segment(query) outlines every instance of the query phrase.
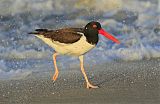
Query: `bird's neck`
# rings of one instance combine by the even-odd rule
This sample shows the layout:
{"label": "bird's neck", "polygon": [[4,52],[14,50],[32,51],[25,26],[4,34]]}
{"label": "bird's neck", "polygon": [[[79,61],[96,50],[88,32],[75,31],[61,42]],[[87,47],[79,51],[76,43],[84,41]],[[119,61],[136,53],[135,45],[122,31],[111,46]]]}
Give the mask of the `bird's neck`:
{"label": "bird's neck", "polygon": [[85,35],[88,43],[95,45],[97,44],[99,39],[98,34],[98,32],[94,31],[85,31],[84,35]]}

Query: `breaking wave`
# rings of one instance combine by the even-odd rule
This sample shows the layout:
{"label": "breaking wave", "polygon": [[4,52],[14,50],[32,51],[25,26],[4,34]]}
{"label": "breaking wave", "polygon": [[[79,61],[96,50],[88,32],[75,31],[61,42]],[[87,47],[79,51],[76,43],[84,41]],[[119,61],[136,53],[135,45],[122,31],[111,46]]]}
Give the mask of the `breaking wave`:
{"label": "breaking wave", "polygon": [[[1,78],[8,78],[5,76],[11,76],[14,74],[18,73],[23,76],[30,74],[34,71],[46,70],[45,67],[52,66],[52,59],[51,57],[53,50],[38,39],[31,35],[27,34],[28,32],[32,31],[37,28],[47,28],[56,29],[56,28],[69,26],[82,27],[88,22],[93,20],[101,22],[104,28],[115,36],[121,41],[120,45],[115,44],[112,42],[105,39],[104,37],[100,36],[100,40],[96,48],[89,53],[85,54],[87,64],[89,63],[96,64],[116,60],[130,61],[137,60],[156,58],[160,57],[160,19],[159,21],[160,13],[160,9],[158,0],[120,0],[67,0],[5,0],[1,0],[0,3],[0,74]],[[63,68],[64,67],[73,65],[76,58],[63,56],[59,58],[60,62],[59,66]]]}

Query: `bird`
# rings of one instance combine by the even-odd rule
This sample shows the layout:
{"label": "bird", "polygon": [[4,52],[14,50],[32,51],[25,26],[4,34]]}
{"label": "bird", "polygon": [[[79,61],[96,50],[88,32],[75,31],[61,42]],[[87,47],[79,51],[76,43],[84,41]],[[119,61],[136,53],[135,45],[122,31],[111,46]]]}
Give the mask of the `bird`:
{"label": "bird", "polygon": [[120,44],[120,41],[113,36],[102,28],[100,23],[96,21],[92,21],[88,23],[87,24],[85,27],[81,28],[70,27],[66,28],[58,29],[54,30],[50,29],[37,29],[34,31],[29,33],[29,34],[33,34],[51,47],[55,50],[55,54],[54,52],[52,56],[55,70],[54,74],[52,78],[53,81],[56,81],[58,77],[59,73],[59,68],[58,70],[56,59],[58,55],[64,55],[75,56],[79,58],[80,64],[80,68],[83,75],[85,79],[86,83],[86,88],[90,89],[91,88],[98,88],[100,87],[92,84],[91,84],[89,80],[85,71],[84,64],[84,55],[95,47],[96,47],[97,44],[99,40],[99,36],[98,35],[100,34],[118,44]]}

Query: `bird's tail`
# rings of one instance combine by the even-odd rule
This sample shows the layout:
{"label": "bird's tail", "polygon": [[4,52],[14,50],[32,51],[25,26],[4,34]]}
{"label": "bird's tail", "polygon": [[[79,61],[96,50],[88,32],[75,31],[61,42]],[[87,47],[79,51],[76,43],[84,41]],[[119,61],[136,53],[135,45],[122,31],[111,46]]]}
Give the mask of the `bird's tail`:
{"label": "bird's tail", "polygon": [[28,34],[42,34],[49,31],[48,29],[37,29],[33,32],[29,32]]}

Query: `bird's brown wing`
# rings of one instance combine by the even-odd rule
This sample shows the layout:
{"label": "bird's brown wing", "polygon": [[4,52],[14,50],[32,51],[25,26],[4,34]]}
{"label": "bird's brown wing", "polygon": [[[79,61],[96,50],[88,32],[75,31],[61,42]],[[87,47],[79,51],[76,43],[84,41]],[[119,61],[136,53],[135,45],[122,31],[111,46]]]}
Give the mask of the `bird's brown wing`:
{"label": "bird's brown wing", "polygon": [[81,38],[82,34],[79,33],[83,33],[83,29],[81,28],[66,28],[62,29],[55,30],[41,29],[36,29],[35,32],[28,33],[31,34],[42,35],[46,38],[48,38],[52,40],[53,41],[57,41],[61,43],[67,43],[65,44],[73,43],[77,41]]}

